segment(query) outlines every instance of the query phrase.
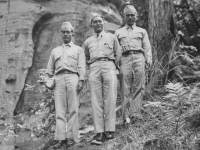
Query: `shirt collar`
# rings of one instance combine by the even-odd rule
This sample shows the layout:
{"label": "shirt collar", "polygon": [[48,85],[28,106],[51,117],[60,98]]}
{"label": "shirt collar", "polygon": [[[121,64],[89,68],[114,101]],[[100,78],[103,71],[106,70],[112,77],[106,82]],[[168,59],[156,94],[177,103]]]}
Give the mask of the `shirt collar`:
{"label": "shirt collar", "polygon": [[136,26],[136,24],[135,24],[131,26],[128,26],[126,23],[126,29],[132,29],[133,30]]}
{"label": "shirt collar", "polygon": [[72,41],[71,42],[67,44],[63,43],[63,46],[70,47],[72,47],[74,45]]}
{"label": "shirt collar", "polygon": [[94,36],[94,37],[98,38],[99,37],[103,37],[105,33],[104,29],[103,31],[99,33],[95,33]]}

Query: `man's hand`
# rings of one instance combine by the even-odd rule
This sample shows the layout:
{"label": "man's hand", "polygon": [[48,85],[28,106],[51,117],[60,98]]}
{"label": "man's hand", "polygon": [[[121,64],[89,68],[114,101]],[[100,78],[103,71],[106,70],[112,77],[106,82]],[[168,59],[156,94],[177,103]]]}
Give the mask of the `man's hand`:
{"label": "man's hand", "polygon": [[152,65],[152,57],[151,57],[147,55],[146,58],[146,63],[149,69]]}
{"label": "man's hand", "polygon": [[147,63],[149,69],[152,65],[152,60],[148,60]]}
{"label": "man's hand", "polygon": [[77,91],[79,91],[79,92],[83,89],[84,81],[83,80],[79,80],[77,87]]}

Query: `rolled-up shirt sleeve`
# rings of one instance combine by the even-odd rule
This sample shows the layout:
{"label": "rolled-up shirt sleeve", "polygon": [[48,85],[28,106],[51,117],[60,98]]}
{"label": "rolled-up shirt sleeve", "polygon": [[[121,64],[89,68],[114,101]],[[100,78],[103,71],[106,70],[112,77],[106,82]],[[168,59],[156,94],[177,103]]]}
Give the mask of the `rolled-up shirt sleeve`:
{"label": "rolled-up shirt sleeve", "polygon": [[83,47],[85,53],[85,57],[87,65],[89,65],[90,56],[87,42],[85,41],[82,47]]}
{"label": "rolled-up shirt sleeve", "polygon": [[53,76],[55,71],[55,68],[54,63],[55,59],[53,54],[53,50],[50,55],[50,56],[47,66],[46,74],[50,76]]}
{"label": "rolled-up shirt sleeve", "polygon": [[78,62],[78,66],[79,80],[85,80],[86,70],[86,59],[85,61],[86,57],[85,59],[85,53],[83,49],[81,48],[80,47],[79,53]]}
{"label": "rolled-up shirt sleeve", "polygon": [[147,63],[152,64],[152,53],[151,46],[148,35],[146,31],[146,29],[143,34],[145,34],[143,36],[142,45],[144,52]]}
{"label": "rolled-up shirt sleeve", "polygon": [[117,38],[115,34],[114,36],[114,52],[115,60],[115,64],[118,68],[119,64],[119,61],[121,57],[122,53],[121,47]]}

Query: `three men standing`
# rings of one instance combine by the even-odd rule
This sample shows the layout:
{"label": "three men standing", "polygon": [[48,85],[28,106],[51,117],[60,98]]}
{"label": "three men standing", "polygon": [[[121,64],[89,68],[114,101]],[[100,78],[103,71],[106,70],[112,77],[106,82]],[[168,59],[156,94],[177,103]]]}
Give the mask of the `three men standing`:
{"label": "three men standing", "polygon": [[[109,140],[114,138],[116,116],[115,107],[116,109],[117,91],[117,83],[116,68],[120,67],[120,72],[123,76],[122,81],[123,90],[122,115],[124,121],[125,119],[125,112],[128,102],[130,102],[130,111],[129,115],[131,118],[140,117],[140,113],[141,109],[143,92],[145,84],[145,60],[148,65],[152,64],[151,46],[149,40],[146,30],[138,27],[135,24],[137,13],[136,9],[132,5],[127,5],[124,10],[126,25],[122,28],[116,31],[114,35],[104,31],[105,22],[103,17],[96,13],[92,13],[91,22],[91,26],[94,30],[95,34],[87,39],[84,43],[82,48],[73,44],[72,39],[75,30],[69,22],[63,22],[61,29],[61,34],[64,44],[52,50],[47,67],[47,74],[49,78],[54,76],[55,82],[55,88],[54,92],[56,112],[56,124],[55,139],[60,141],[56,146],[55,144],[54,149],[58,149],[66,143],[70,146],[74,144],[78,139],[78,120],[79,98],[79,92],[83,87],[83,82],[85,77],[86,69],[85,71],[86,60],[89,67],[89,81],[93,114],[93,118],[96,135],[95,135],[91,143],[100,145],[105,139]],[[69,111],[69,120],[66,134],[66,112]]]}
{"label": "three men standing", "polygon": [[130,102],[129,117],[130,117],[132,122],[134,122],[137,118],[141,119],[141,114],[142,100],[144,92],[145,82],[145,59],[148,66],[152,65],[152,58],[151,47],[148,36],[146,30],[136,26],[137,12],[135,8],[131,5],[127,5],[124,9],[124,15],[126,23],[126,25],[120,29],[118,29],[115,33],[118,39],[122,49],[122,56],[120,60],[120,72],[122,75],[122,85],[123,92],[122,113],[122,117],[125,122],[125,111],[128,103]]}
{"label": "three men standing", "polygon": [[121,50],[116,36],[110,33],[105,32],[104,29],[105,22],[103,17],[96,13],[92,13],[91,22],[91,26],[94,30],[95,34],[87,39],[83,44],[83,48],[85,51],[86,59],[89,66],[89,81],[91,97],[92,108],[93,112],[93,116],[94,126],[96,134],[91,143],[101,145],[105,138],[106,139],[110,139],[114,138],[116,114],[115,110],[116,106],[117,92],[117,84],[116,67],[118,63],[119,59],[121,55]]}
{"label": "three men standing", "polygon": [[[63,42],[62,46],[60,46],[52,50],[48,63],[47,68],[47,72],[48,78],[53,77],[55,81],[54,95],[55,99],[56,121],[56,127],[54,140],[58,140],[60,142],[54,146],[54,149],[59,149],[65,144],[71,146],[78,141],[78,135],[79,127],[78,123],[79,97],[79,93],[83,88],[83,83],[85,76],[86,71],[85,64],[85,54],[83,49],[72,42],[72,38],[74,35],[74,29],[70,22],[64,22],[61,27],[61,35]],[[69,119],[67,127],[67,134],[66,131],[66,122],[67,124],[66,113],[69,112]],[[48,84],[48,79],[47,82]]]}

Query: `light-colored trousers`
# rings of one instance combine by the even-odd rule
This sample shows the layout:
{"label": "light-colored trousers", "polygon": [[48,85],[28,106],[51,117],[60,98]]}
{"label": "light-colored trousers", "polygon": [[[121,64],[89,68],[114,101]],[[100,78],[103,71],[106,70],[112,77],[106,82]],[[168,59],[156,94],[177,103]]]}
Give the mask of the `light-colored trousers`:
{"label": "light-colored trousers", "polygon": [[[59,75],[55,75],[55,81],[56,83],[54,93],[55,100],[56,120],[56,127],[54,140],[64,140],[67,138],[73,138],[77,143],[78,139],[78,135],[79,127],[78,120],[79,100],[79,94],[76,89],[78,82],[78,76],[75,74],[57,74]],[[66,130],[66,125],[67,121],[66,114],[69,113],[69,118],[67,128],[67,133]]]}
{"label": "light-colored trousers", "polygon": [[129,114],[128,114],[130,117],[135,116],[141,116],[141,112],[142,102],[144,92],[145,84],[145,59],[143,54],[141,53],[137,53],[139,54],[126,55],[122,55],[121,59],[120,60],[120,72],[122,75],[122,85],[121,85],[123,90],[121,91],[123,96],[122,99],[122,119],[124,120],[126,116],[125,112],[127,107],[127,104],[130,103]]}
{"label": "light-colored trousers", "polygon": [[95,62],[90,65],[89,82],[90,87],[91,99],[93,114],[93,118],[95,131],[96,133],[100,133],[106,131],[115,131],[115,126],[116,114],[115,109],[116,109],[117,89],[117,83],[116,68],[113,62],[111,61],[99,61]]}

